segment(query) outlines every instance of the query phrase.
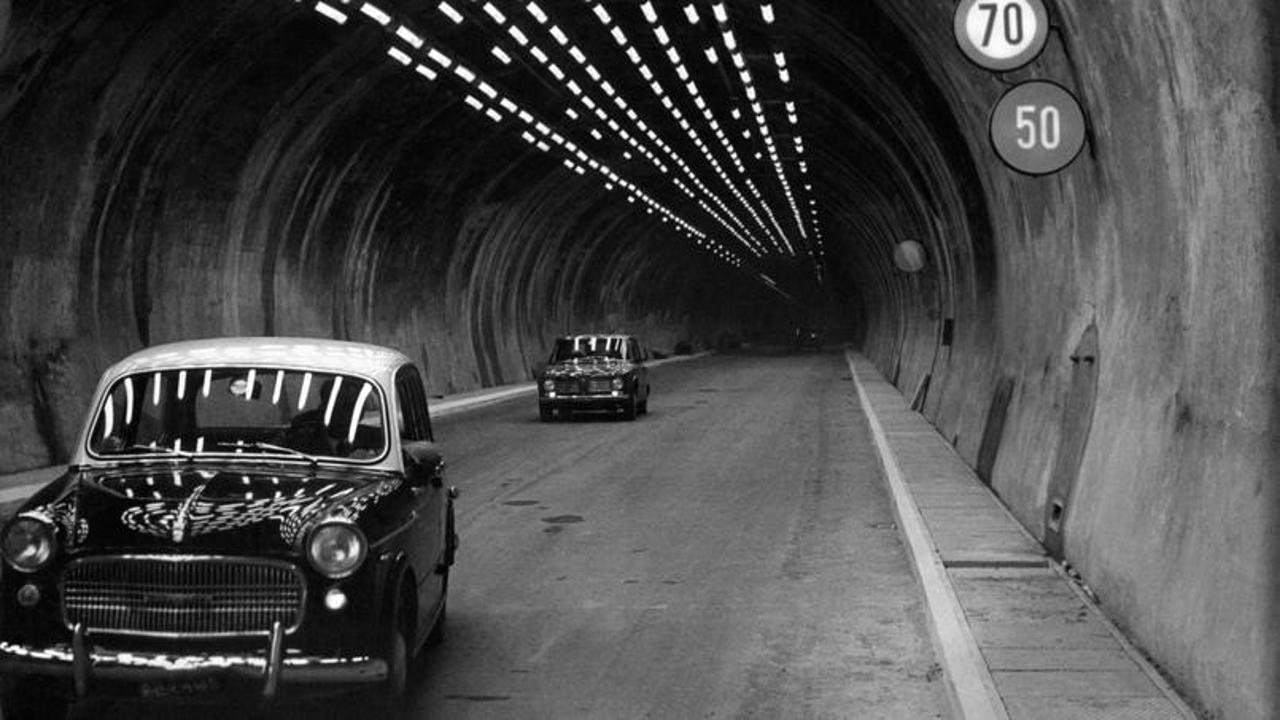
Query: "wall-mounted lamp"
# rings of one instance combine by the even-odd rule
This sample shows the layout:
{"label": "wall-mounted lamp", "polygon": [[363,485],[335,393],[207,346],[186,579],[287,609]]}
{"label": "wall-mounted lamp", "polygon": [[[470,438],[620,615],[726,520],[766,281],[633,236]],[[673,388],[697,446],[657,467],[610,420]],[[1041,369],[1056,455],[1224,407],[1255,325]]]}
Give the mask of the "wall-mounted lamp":
{"label": "wall-mounted lamp", "polygon": [[912,240],[899,242],[894,251],[894,261],[898,268],[904,272],[913,273],[920,271],[925,266],[926,260],[925,250],[919,242]]}

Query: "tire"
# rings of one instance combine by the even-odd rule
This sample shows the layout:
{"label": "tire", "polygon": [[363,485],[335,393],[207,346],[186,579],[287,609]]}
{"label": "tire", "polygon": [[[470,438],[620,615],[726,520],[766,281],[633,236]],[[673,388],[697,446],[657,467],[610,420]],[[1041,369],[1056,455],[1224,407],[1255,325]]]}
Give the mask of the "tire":
{"label": "tire", "polygon": [[540,422],[552,422],[555,417],[553,408],[546,406],[540,406],[539,411]]}
{"label": "tire", "polygon": [[646,387],[645,398],[644,400],[639,402],[637,406],[637,412],[641,415],[646,415],[648,412],[648,400],[651,391],[649,387]]}
{"label": "tire", "polygon": [[71,700],[64,690],[39,677],[6,679],[0,692],[0,709],[4,720],[64,720],[68,715],[71,708]]}
{"label": "tire", "polygon": [[629,399],[627,404],[623,407],[622,414],[623,419],[629,421],[634,421],[637,416],[637,412],[638,404],[635,396],[633,394]]}
{"label": "tire", "polygon": [[412,617],[413,610],[407,606],[411,600],[403,598],[396,605],[396,613],[387,631],[386,652],[388,667],[388,677],[384,682],[370,689],[367,695],[367,710],[370,720],[403,720],[410,661],[409,648],[412,641],[407,629],[406,617]]}

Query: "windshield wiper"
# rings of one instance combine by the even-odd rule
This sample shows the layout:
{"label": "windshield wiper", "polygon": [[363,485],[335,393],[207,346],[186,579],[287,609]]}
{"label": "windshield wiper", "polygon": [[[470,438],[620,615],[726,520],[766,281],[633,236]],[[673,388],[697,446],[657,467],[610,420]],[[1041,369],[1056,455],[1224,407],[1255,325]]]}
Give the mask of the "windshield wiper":
{"label": "windshield wiper", "polygon": [[293,448],[259,441],[245,442],[247,441],[218,442],[217,447],[234,448],[232,449],[278,452],[309,461],[313,466],[319,463],[318,458]]}

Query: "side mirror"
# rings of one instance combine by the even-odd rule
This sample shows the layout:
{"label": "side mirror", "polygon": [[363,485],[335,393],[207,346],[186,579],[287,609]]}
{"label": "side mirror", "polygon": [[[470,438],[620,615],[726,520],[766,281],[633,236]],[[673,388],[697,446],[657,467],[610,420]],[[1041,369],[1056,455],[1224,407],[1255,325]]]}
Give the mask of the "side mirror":
{"label": "side mirror", "polygon": [[434,487],[442,487],[445,462],[441,453],[434,443],[427,441],[412,441],[404,444],[402,450],[405,467],[406,477],[410,485],[414,487],[421,487],[429,483]]}

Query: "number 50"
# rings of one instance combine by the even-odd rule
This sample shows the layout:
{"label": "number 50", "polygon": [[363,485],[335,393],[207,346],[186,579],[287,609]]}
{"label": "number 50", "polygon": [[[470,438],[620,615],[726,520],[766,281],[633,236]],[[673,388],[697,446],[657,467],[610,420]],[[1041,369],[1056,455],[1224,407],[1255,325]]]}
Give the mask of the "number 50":
{"label": "number 50", "polygon": [[1057,107],[1050,105],[1039,108],[1033,105],[1020,105],[1016,107],[1015,122],[1018,134],[1017,143],[1020,148],[1029,151],[1038,145],[1046,150],[1055,150],[1061,144],[1061,115]]}

